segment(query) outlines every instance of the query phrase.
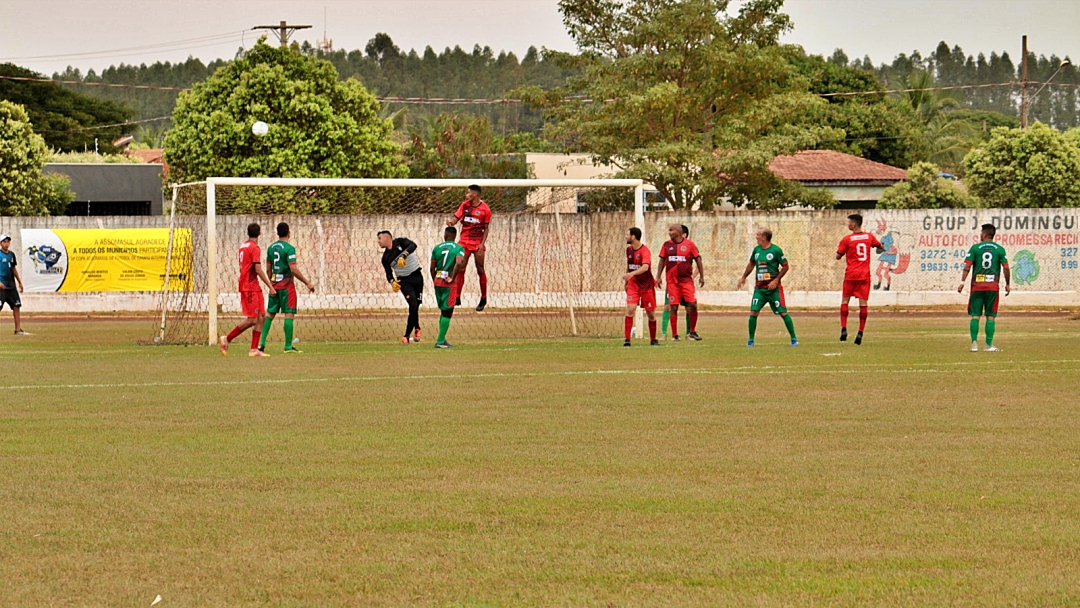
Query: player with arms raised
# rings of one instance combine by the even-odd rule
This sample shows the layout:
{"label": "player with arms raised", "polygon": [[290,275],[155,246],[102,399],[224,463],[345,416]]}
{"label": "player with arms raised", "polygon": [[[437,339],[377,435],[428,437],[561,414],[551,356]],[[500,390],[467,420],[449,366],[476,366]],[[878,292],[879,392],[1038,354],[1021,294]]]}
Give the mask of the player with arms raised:
{"label": "player with arms raised", "polygon": [[839,243],[836,256],[837,260],[847,257],[840,310],[841,330],[840,341],[847,341],[847,326],[850,299],[854,296],[859,299],[859,330],[854,341],[855,345],[861,345],[868,315],[868,300],[871,289],[870,269],[871,259],[871,249],[875,249],[879,254],[884,252],[883,246],[873,234],[862,231],[863,216],[856,214],[848,215],[848,227],[851,233],[843,238]]}
{"label": "player with arms raised", "polygon": [[684,236],[682,225],[672,223],[668,229],[670,239],[662,246],[656,276],[656,287],[662,290],[665,271],[668,279],[667,293],[670,301],[669,307],[673,341],[678,341],[678,306],[685,303],[690,323],[689,332],[686,337],[699,342],[702,338],[696,333],[697,311],[696,291],[693,280],[693,264],[697,265],[699,285],[703,288],[705,283],[702,259],[695,244]]}
{"label": "player with arms raised", "polygon": [[623,278],[626,283],[627,303],[626,315],[624,320],[625,336],[624,346],[631,347],[631,333],[636,310],[639,305],[645,310],[649,320],[650,345],[659,345],[656,335],[657,325],[655,314],[656,302],[655,281],[651,273],[651,251],[640,241],[642,234],[640,228],[633,227],[628,230],[626,255],[627,261],[627,271]]}
{"label": "player with arms raised", "polygon": [[[474,255],[481,295],[476,311],[483,311],[487,303],[487,290],[488,282],[485,269],[486,242],[492,217],[491,209],[481,198],[481,187],[475,184],[468,186],[466,199],[459,207],[454,216],[447,221],[447,226],[452,228],[459,220],[462,224],[461,237],[458,244],[464,249],[466,266],[470,257]],[[460,305],[460,298],[464,285],[464,272],[458,274],[455,285],[456,300],[454,305]]]}
{"label": "player with arms raised", "polygon": [[[257,242],[262,230],[258,223],[250,223],[247,228],[248,239],[239,249],[240,272],[239,277],[239,290],[242,313],[245,318],[226,336],[220,336],[220,346],[222,355],[227,356],[229,343],[249,328],[258,328],[262,326],[265,316],[265,310],[260,281],[268,287],[270,297],[275,297],[276,291],[261,265],[261,252]],[[264,357],[269,356],[258,349],[261,333],[260,329],[253,329],[249,357]]]}
{"label": "player with arms raised", "polygon": [[444,233],[444,241],[436,246],[432,251],[430,265],[430,273],[433,281],[437,303],[441,313],[438,336],[434,348],[452,348],[451,344],[446,341],[446,337],[454,310],[457,295],[456,288],[456,278],[465,272],[466,264],[466,253],[463,247],[455,242],[457,235],[457,228],[448,225]]}
{"label": "player with arms raised", "polygon": [[274,291],[268,299],[267,315],[262,327],[259,350],[264,352],[268,334],[274,319],[279,312],[284,313],[285,354],[294,354],[302,352],[294,347],[294,318],[297,311],[298,299],[294,279],[298,279],[308,288],[309,292],[314,292],[314,286],[302,273],[297,266],[297,255],[295,247],[290,243],[290,229],[287,223],[281,222],[275,227],[278,238],[267,250],[267,262]]}
{"label": "player with arms raised", "polygon": [[756,271],[756,280],[748,326],[749,334],[748,347],[754,347],[758,315],[767,302],[774,313],[781,316],[789,333],[791,346],[799,346],[793,322],[787,311],[781,279],[789,272],[789,264],[782,250],[771,242],[772,230],[762,229],[756,232],[757,245],[751,255],[743,275],[738,283],[737,288],[742,289],[748,276]]}
{"label": "player with arms raised", "polygon": [[971,247],[965,259],[962,279],[957,292],[962,293],[969,274],[974,269],[967,313],[971,316],[969,327],[970,335],[972,340],[971,351],[978,352],[979,317],[985,315],[986,343],[986,351],[991,352],[1001,351],[993,343],[995,334],[1001,279],[1004,278],[1006,296],[1011,292],[1011,273],[1004,247],[994,242],[996,227],[991,224],[983,224],[981,228],[981,241]]}

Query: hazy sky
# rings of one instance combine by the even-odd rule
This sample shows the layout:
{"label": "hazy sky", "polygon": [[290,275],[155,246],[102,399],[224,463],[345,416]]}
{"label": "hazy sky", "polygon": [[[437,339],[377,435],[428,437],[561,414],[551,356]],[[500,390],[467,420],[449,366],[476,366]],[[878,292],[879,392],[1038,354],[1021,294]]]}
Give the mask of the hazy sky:
{"label": "hazy sky", "polygon": [[[323,34],[325,8],[329,17],[325,27],[336,48],[361,49],[376,32],[386,31],[402,49],[460,45],[469,50],[475,43],[521,54],[531,45],[572,51],[574,45],[565,32],[554,0],[0,0],[0,62],[11,61],[49,75],[71,64],[85,71],[119,63],[151,63],[158,60],[181,61],[191,54],[204,60],[232,56],[242,43],[250,46],[258,36],[250,27],[284,20],[316,26],[297,34],[296,40],[318,40]],[[788,0],[784,9],[794,18],[795,30],[786,40],[803,45],[808,51],[827,55],[840,46],[853,58],[869,54],[876,63],[889,60],[899,52],[931,51],[941,39],[960,45],[969,53],[1007,50],[1018,57],[1021,34],[1027,34],[1033,52],[1079,57],[1080,0]]]}

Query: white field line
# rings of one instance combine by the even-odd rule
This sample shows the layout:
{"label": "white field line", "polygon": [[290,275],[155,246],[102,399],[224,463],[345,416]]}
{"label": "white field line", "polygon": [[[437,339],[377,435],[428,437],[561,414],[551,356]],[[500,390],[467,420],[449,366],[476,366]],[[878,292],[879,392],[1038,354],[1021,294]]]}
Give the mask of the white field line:
{"label": "white field line", "polygon": [[[953,362],[922,366],[893,367],[879,364],[841,368],[831,368],[820,366],[751,366],[721,369],[695,368],[623,369],[579,370],[544,372],[506,372],[447,374],[424,374],[401,376],[344,376],[273,379],[257,379],[202,381],[170,381],[118,383],[42,384],[0,386],[0,390],[54,390],[176,387],[274,385],[339,382],[394,382],[404,380],[450,380],[559,377],[680,375],[697,376],[778,375],[824,375],[863,374],[875,371],[894,373],[952,373],[955,366],[972,364],[977,362]],[[1040,365],[1080,363],[1079,359],[1028,361],[1022,363],[1029,365]],[[1014,368],[1010,372],[1037,373],[1057,373],[1061,370],[1041,368]],[[989,358],[985,363],[992,363]]]}

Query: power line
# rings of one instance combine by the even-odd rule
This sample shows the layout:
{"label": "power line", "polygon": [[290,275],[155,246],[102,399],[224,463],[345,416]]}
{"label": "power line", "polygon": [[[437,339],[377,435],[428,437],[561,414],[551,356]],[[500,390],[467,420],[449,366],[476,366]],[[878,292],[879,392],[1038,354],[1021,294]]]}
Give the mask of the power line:
{"label": "power line", "polygon": [[199,48],[212,42],[217,44],[242,35],[244,31],[235,31],[233,32],[217,34],[175,41],[143,45],[131,47],[77,53],[16,57],[0,57],[0,62],[15,62],[45,60],[93,58],[106,58],[111,55],[133,52],[157,50],[185,50],[189,48]]}
{"label": "power line", "polygon": [[8,76],[0,75],[0,80],[5,80],[49,83],[70,85],[89,86],[112,88],[175,91],[178,92],[188,90],[187,88],[155,86],[151,85],[136,85],[112,83],[76,81],[41,78],[28,77]]}
{"label": "power line", "polygon": [[104,129],[127,126],[135,125],[166,120],[171,120],[173,116],[158,117],[129,121],[128,122],[102,125],[97,125],[79,128],[62,130],[51,129],[33,129],[37,133],[76,133]]}

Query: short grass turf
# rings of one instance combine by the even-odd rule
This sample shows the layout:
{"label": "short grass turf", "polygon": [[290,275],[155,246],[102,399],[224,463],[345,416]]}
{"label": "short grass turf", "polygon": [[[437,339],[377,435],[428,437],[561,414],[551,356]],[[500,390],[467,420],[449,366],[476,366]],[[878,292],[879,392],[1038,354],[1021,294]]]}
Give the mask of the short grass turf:
{"label": "short grass turf", "polygon": [[703,342],[622,348],[621,340],[469,341],[448,352],[433,350],[430,329],[422,344],[302,344],[304,355],[249,359],[244,335],[224,359],[211,347],[141,347],[133,344],[150,333],[147,321],[27,322],[34,335],[15,339],[5,316],[0,346],[0,604],[16,606],[147,606],[160,593],[163,606],[729,606],[1055,606],[1080,605],[1080,431],[1078,322],[1059,315],[1004,315],[997,324],[1000,353],[970,352],[965,316],[872,315],[865,345],[839,342],[834,315],[795,315],[802,346],[790,349],[780,320],[763,314],[756,349],[745,348],[745,316],[702,315]]}

